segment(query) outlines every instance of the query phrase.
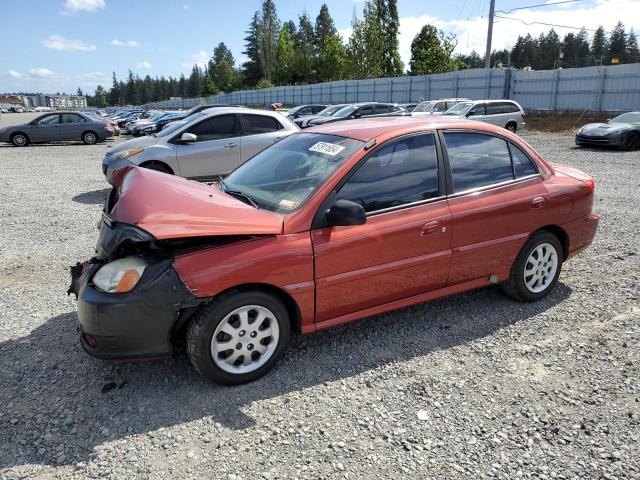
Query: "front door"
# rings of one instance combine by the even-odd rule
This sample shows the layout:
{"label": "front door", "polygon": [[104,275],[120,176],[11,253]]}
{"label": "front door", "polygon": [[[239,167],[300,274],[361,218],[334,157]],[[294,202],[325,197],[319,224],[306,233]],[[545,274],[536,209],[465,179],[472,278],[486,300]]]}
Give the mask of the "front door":
{"label": "front door", "polygon": [[350,200],[360,203],[368,214],[365,225],[326,227],[311,231],[315,261],[316,299],[316,322],[326,321],[361,310],[417,295],[445,286],[450,268],[450,213],[444,194],[445,189],[442,165],[438,158],[435,137],[432,133],[423,133],[393,141],[383,145],[358,165],[352,175],[337,191],[337,198]]}
{"label": "front door", "polygon": [[237,118],[236,114],[224,114],[206,118],[178,134],[178,141],[182,133],[191,133],[197,136],[196,142],[177,145],[177,161],[182,176],[189,178],[211,179],[219,175],[226,175],[236,167],[240,162],[241,155],[240,140]]}
{"label": "front door", "polygon": [[44,117],[37,121],[36,125],[31,128],[29,134],[32,142],[44,142],[61,140],[60,131],[60,115],[56,113]]}

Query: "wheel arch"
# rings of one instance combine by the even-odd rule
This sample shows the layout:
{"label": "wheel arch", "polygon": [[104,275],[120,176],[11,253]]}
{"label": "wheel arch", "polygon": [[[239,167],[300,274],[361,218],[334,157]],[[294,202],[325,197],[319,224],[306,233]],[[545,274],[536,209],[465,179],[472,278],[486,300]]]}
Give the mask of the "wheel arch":
{"label": "wheel arch", "polygon": [[30,143],[31,141],[30,136],[24,131],[19,130],[11,133],[9,138],[10,138],[11,141],[15,135],[21,134],[25,136]]}
{"label": "wheel arch", "polygon": [[169,172],[173,175],[175,175],[175,172],[173,168],[165,162],[160,160],[148,160],[143,162],[138,166],[145,168],[146,168],[151,165],[158,165],[163,167],[169,170]]}
{"label": "wheel arch", "polygon": [[547,225],[540,228],[531,234],[530,237],[534,235],[537,231],[546,231],[552,234],[557,237],[561,244],[563,252],[562,251],[563,261],[566,261],[569,254],[569,239],[568,235],[565,230],[561,227],[557,225]]}

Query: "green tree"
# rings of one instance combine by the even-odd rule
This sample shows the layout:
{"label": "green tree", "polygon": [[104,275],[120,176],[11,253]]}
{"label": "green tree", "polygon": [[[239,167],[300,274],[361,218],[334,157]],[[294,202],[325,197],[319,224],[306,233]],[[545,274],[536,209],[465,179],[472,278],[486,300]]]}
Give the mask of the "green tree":
{"label": "green tree", "polygon": [[411,46],[410,75],[421,75],[446,72],[455,69],[451,55],[456,45],[454,40],[451,36],[445,37],[444,33],[432,25],[426,24],[421,30],[413,39]]}
{"label": "green tree", "polygon": [[77,96],[84,96],[84,94],[81,88],[79,86],[76,93]]}
{"label": "green tree", "polygon": [[273,87],[273,85],[269,80],[265,79],[261,79],[257,84],[256,87],[259,89],[269,88]]}
{"label": "green tree", "polygon": [[606,60],[606,56],[608,49],[608,41],[606,33],[603,27],[599,26],[597,30],[594,33],[591,46],[591,55],[593,59],[594,64],[598,65],[604,63]]}
{"label": "green tree", "polygon": [[219,91],[229,92],[235,89],[237,85],[237,78],[235,68],[235,60],[231,52],[224,42],[220,42],[214,50],[213,55],[208,64],[208,73]]}
{"label": "green tree", "polygon": [[324,48],[320,52],[317,63],[317,74],[320,81],[329,81],[338,80],[346,78],[347,61],[347,51],[339,35],[337,33],[326,38],[324,42]]}
{"label": "green tree", "polygon": [[258,48],[258,55],[262,74],[264,78],[270,81],[272,78],[276,52],[276,47],[280,26],[280,22],[277,15],[275,4],[272,0],[263,0],[262,9],[259,19],[256,31]]}
{"label": "green tree", "polygon": [[325,45],[328,40],[339,35],[335,27],[334,22],[329,12],[328,6],[323,2],[318,15],[316,18],[314,33],[315,45],[318,51],[321,52],[325,49]]}
{"label": "green tree", "polygon": [[476,51],[473,49],[469,55],[457,55],[457,59],[464,65],[460,68],[468,68],[472,69],[477,68],[484,68],[484,61]]}
{"label": "green tree", "polygon": [[[510,64],[510,52],[506,48],[501,50],[496,50],[492,51],[490,59],[490,65],[496,68],[499,64],[505,67]],[[463,68],[462,65],[456,69]],[[477,53],[475,54],[479,57]]]}
{"label": "green tree", "polygon": [[294,71],[293,80],[298,83],[306,84],[314,81],[316,73],[316,60],[315,35],[312,23],[306,12],[303,12],[298,21],[298,30],[293,39],[294,47]]}
{"label": "green tree", "polygon": [[546,34],[540,34],[537,45],[538,51],[536,57],[536,61],[534,64],[534,68],[539,70],[556,68],[558,63],[561,46],[559,37],[555,31],[552,29]]}
{"label": "green tree", "polygon": [[624,25],[619,21],[611,33],[610,36],[608,48],[607,63],[611,63],[615,57],[617,58],[619,63],[625,63],[626,61],[625,56],[627,48],[626,42],[627,40],[627,36],[625,30]]}
{"label": "green tree", "polygon": [[100,84],[96,88],[93,98],[93,105],[97,107],[98,108],[102,108],[106,106],[106,93],[104,89]]}
{"label": "green tree", "polygon": [[288,29],[286,25],[283,25],[280,30],[278,38],[273,79],[276,85],[286,85],[291,83],[293,77],[294,65],[294,44]]}
{"label": "green tree", "polygon": [[112,79],[113,83],[109,93],[109,105],[116,106],[121,105],[121,94],[118,80],[114,71],[112,74]]}
{"label": "green tree", "polygon": [[260,20],[259,13],[255,12],[244,39],[245,43],[245,49],[243,53],[248,59],[242,66],[242,82],[244,86],[249,87],[255,86],[261,78],[262,74],[260,63],[258,36],[258,31]]}
{"label": "green tree", "polygon": [[637,37],[634,32],[633,27],[629,32],[627,39],[626,45],[625,60],[626,63],[640,63],[640,51],[638,45],[638,41]]}
{"label": "green tree", "polygon": [[125,103],[129,105],[140,105],[140,94],[137,87],[135,79],[131,70],[129,70],[127,80],[125,92]]}
{"label": "green tree", "polygon": [[185,76],[181,73],[179,81],[178,88],[179,96],[182,97],[186,97],[187,95],[187,82]]}
{"label": "green tree", "polygon": [[212,79],[210,75],[205,75],[203,78],[200,96],[206,97],[207,96],[216,95],[219,93],[219,89]]}
{"label": "green tree", "polygon": [[378,30],[382,37],[383,41],[383,47],[380,53],[382,57],[382,68],[384,76],[398,76],[402,74],[404,67],[399,54],[399,42],[398,38],[399,30],[399,18],[397,6],[397,0],[373,0],[373,6],[372,14],[378,25]]}
{"label": "green tree", "polygon": [[352,21],[352,33],[347,46],[347,72],[349,77],[359,79],[380,77],[384,76],[383,62],[381,53],[384,49],[384,39],[380,30],[380,25],[375,16],[375,12],[371,3],[367,2],[364,7],[362,20],[355,17]]}
{"label": "green tree", "polygon": [[[187,87],[187,93],[188,97],[195,97],[199,96],[202,90],[202,74],[200,69],[197,64],[193,66],[192,71],[189,77]],[[162,97],[166,99],[166,88],[167,87],[163,88]]]}

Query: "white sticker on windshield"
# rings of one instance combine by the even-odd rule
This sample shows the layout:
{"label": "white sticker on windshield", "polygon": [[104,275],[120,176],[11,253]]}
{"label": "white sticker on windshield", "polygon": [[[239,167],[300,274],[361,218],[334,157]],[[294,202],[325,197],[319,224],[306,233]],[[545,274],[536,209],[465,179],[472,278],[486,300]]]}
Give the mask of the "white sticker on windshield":
{"label": "white sticker on windshield", "polygon": [[298,206],[297,202],[289,200],[284,199],[279,202],[279,206],[282,208],[290,209],[294,209]]}
{"label": "white sticker on windshield", "polygon": [[329,155],[334,156],[341,152],[345,147],[341,145],[334,144],[325,142],[317,142],[309,148],[309,151],[313,151]]}

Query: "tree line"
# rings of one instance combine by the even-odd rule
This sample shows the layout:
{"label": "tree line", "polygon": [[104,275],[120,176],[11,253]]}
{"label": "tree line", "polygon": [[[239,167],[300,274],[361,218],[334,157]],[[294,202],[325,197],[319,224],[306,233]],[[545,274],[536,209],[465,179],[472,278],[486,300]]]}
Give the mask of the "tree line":
{"label": "tree line", "polygon": [[[178,97],[184,98],[214,95],[245,88],[265,88],[278,85],[297,85],[345,79],[358,79],[439,73],[469,68],[482,68],[485,60],[475,51],[465,55],[455,53],[457,42],[454,34],[446,34],[432,25],[425,25],[412,41],[410,64],[405,68],[399,53],[399,18],[396,0],[366,0],[361,19],[354,15],[352,22],[352,33],[346,44],[339,34],[326,4],[322,5],[314,21],[305,10],[294,20],[280,21],[273,0],[263,0],[262,8],[254,14],[244,37],[246,62],[238,66],[228,47],[222,41],[213,49],[212,56],[204,66],[194,65],[188,77],[140,77],[129,70],[126,79],[118,79],[114,73],[110,90],[98,85],[94,95],[88,97],[89,105],[100,107],[108,105],[138,105]],[[561,37],[552,29],[534,39],[531,35],[519,36],[512,49],[492,51],[490,65],[519,68],[546,69],[617,63],[640,62],[637,37],[631,28],[628,34],[620,21],[609,36],[602,26],[596,30],[591,39],[585,29]]]}

